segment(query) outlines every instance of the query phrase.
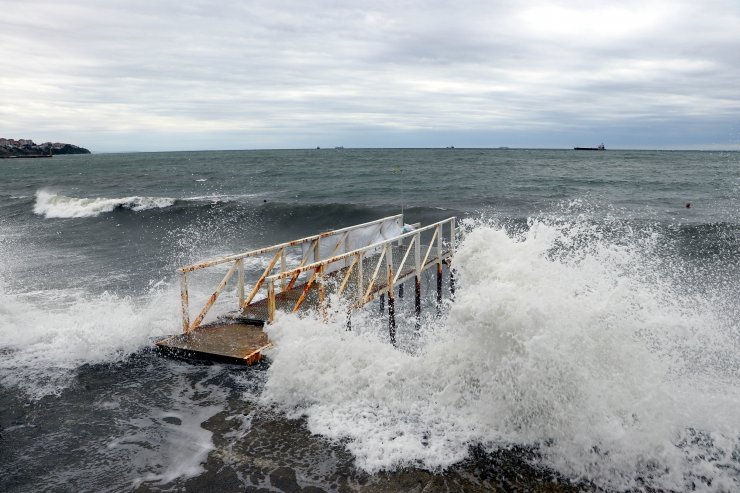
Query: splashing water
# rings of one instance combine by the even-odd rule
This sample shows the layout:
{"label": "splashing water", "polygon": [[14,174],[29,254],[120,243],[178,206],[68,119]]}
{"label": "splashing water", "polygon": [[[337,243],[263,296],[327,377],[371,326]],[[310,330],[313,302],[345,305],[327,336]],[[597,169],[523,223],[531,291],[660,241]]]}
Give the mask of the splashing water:
{"label": "splashing water", "polygon": [[388,345],[384,331],[367,328],[368,319],[353,320],[352,333],[340,322],[323,325],[313,318],[281,317],[267,331],[276,344],[263,399],[294,416],[305,415],[311,431],[344,442],[361,468],[371,472],[411,466],[440,470],[465,458],[472,444],[492,450],[517,444],[534,450],[537,463],[575,479],[618,490],[650,487],[683,490],[727,491],[737,489],[740,472],[740,383],[737,310],[725,291],[689,289],[675,280],[681,277],[681,261],[658,254],[660,235],[651,231],[640,233],[622,230],[615,241],[604,229],[579,219],[575,223],[539,219],[517,234],[494,224],[471,224],[454,260],[460,283],[456,300],[444,317],[421,333],[415,354]]}

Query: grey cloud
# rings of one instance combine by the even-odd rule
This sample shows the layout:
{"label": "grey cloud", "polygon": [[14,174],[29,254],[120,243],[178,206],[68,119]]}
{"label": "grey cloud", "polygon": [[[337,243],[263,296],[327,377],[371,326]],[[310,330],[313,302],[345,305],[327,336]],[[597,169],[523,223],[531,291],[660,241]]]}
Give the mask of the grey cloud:
{"label": "grey cloud", "polygon": [[[534,144],[550,145],[553,129],[565,127],[586,133],[596,125],[624,136],[655,132],[663,143],[672,130],[678,146],[691,124],[719,131],[737,119],[740,103],[736,80],[740,79],[740,7],[733,1],[665,2],[526,2],[355,2],[321,1],[311,3],[280,0],[273,2],[92,1],[48,2],[32,0],[9,2],[0,21],[0,58],[5,59],[0,85],[0,133],[58,140],[55,133],[74,132],[99,138],[106,150],[131,148],[130,137],[148,131],[177,148],[195,141],[233,148],[248,142],[251,147],[293,147],[303,145],[302,134],[311,139],[342,134],[349,144],[352,129],[380,139],[363,145],[383,146],[407,137],[410,143],[436,139],[441,131],[458,136],[467,132],[478,145],[506,145],[495,138],[519,131]],[[617,13],[626,25],[610,25],[611,19],[603,18],[604,32],[559,22],[557,15],[570,12]],[[740,138],[727,131],[707,144],[723,138],[728,145],[740,144]],[[538,12],[554,12],[553,18],[534,18]]]}

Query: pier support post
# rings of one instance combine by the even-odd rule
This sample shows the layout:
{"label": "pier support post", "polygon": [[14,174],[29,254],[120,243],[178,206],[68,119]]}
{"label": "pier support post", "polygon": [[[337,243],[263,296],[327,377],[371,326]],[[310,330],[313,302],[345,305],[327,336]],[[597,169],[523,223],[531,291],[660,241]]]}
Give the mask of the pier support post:
{"label": "pier support post", "polygon": [[379,298],[380,312],[382,314],[384,313],[385,309],[385,294],[381,294]]}
{"label": "pier support post", "polygon": [[386,243],[386,268],[388,291],[388,304],[389,326],[389,333],[391,342],[394,346],[396,343],[396,331],[395,308],[395,298],[394,277],[393,266],[392,245]]}
{"label": "pier support post", "polygon": [[421,326],[421,282],[420,277],[418,274],[415,278],[415,327],[418,332]]}
{"label": "pier support post", "polygon": [[441,263],[437,263],[437,275],[436,279],[437,283],[437,312],[438,316],[441,312],[442,298],[442,267]]}
{"label": "pier support post", "polygon": [[392,344],[396,345],[396,331],[395,308],[395,302],[392,289],[389,292],[388,304],[389,326],[389,330],[390,340]]}
{"label": "pier support post", "polygon": [[455,276],[454,271],[451,264],[451,259],[448,259],[447,263],[449,271],[450,277],[450,289],[451,301],[455,301]]}
{"label": "pier support post", "polygon": [[399,299],[403,299],[404,295],[404,285],[405,284],[401,283],[398,288],[398,297]]}

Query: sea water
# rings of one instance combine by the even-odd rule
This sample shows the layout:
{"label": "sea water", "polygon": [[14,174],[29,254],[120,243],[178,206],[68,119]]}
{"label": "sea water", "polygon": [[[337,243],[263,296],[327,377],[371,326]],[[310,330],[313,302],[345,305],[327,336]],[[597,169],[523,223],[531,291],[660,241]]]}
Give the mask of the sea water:
{"label": "sea water", "polygon": [[[463,490],[511,487],[530,489],[552,483],[563,489],[734,491],[740,488],[740,153],[725,152],[510,150],[460,149],[420,150],[349,149],[111,154],[0,161],[0,463],[0,490],[72,489],[93,491],[199,489],[214,485],[226,492],[258,487],[289,491],[305,488],[346,491],[377,488],[408,489],[410,482]],[[402,212],[409,224],[458,216],[457,291],[438,316],[433,304],[433,279],[425,279],[422,328],[415,330],[409,299],[399,305],[399,345],[389,344],[386,318],[372,304],[355,316],[349,333],[343,319],[324,324],[315,315],[280,315],[267,332],[276,343],[266,362],[250,369],[164,360],[151,353],[153,339],[180,330],[177,266]],[[206,299],[215,282],[191,285],[191,299]]]}

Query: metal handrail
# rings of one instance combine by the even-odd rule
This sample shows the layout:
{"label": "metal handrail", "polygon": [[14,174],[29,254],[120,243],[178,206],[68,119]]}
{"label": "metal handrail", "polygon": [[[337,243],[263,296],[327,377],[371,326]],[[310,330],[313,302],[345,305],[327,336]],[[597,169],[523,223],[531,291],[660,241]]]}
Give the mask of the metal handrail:
{"label": "metal handrail", "polygon": [[348,252],[326,259],[322,260],[300,267],[293,268],[280,273],[271,275],[266,278],[268,282],[272,280],[279,280],[288,276],[314,269],[322,265],[327,265],[334,262],[345,259],[362,252],[375,249],[390,243],[396,242],[447,223],[454,224],[456,218],[452,217],[447,219],[440,221],[401,235]]}
{"label": "metal handrail", "polygon": [[[375,292],[389,292],[389,309],[393,301],[393,285],[398,282],[401,271],[413,247],[416,255],[414,269],[400,280],[402,282],[414,275],[418,278],[424,270],[436,264],[438,268],[438,276],[441,274],[441,268],[444,261],[442,247],[442,227],[445,223],[450,225],[448,258],[455,250],[455,216],[404,234],[322,260],[277,273],[266,277],[268,288],[268,322],[273,322],[275,311],[275,283],[289,277],[296,278],[302,273],[314,270],[292,311],[296,312],[304,300],[308,291],[318,278],[320,290],[320,310],[324,313],[324,301],[322,280],[326,266],[353,257],[353,262],[349,267],[341,284],[338,294],[343,292],[353,268],[357,265],[361,268],[364,254],[382,248],[373,272],[366,289],[363,282],[361,269],[358,278],[358,300],[356,304],[361,306],[373,299],[373,288],[377,280],[382,263],[385,258],[388,285]],[[393,275],[392,244],[396,242],[402,244],[403,240],[412,237],[407,247],[398,272]],[[432,230],[434,232],[422,261],[420,251],[421,233]],[[437,255],[428,263],[429,257],[436,239]],[[442,278],[438,277],[438,284]],[[394,339],[393,332],[390,338]]]}
{"label": "metal handrail", "polygon": [[296,246],[308,241],[314,241],[318,239],[325,238],[374,224],[383,222],[393,218],[403,218],[402,214],[389,216],[376,220],[348,227],[330,231],[267,247],[238,254],[231,255],[217,259],[201,262],[187,266],[180,267],[178,270],[183,273],[190,272],[200,269],[217,265],[253,256],[262,254],[292,246]]}
{"label": "metal handrail", "polygon": [[[242,308],[251,302],[274,267],[276,262],[280,258],[280,271],[285,272],[285,248],[294,247],[309,242],[313,243],[309,251],[315,248],[318,256],[318,248],[320,240],[344,233],[343,239],[338,242],[333,255],[342,242],[346,240],[348,233],[353,230],[382,223],[389,220],[400,219],[403,225],[403,214],[397,214],[368,222],[325,232],[259,249],[185,266],[178,269],[181,275],[181,308],[183,332],[191,332],[198,327],[223,290],[234,273],[238,273],[238,287],[239,307]],[[187,274],[197,270],[230,262],[234,263],[201,310],[194,321],[190,322],[188,283]],[[272,260],[255,285],[247,299],[245,299],[244,286],[244,258],[262,255],[271,252],[276,252]],[[309,257],[308,251],[300,263],[301,267]],[[297,277],[291,281],[287,289],[291,288]],[[283,290],[286,289],[283,283]]]}

